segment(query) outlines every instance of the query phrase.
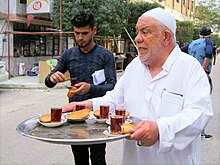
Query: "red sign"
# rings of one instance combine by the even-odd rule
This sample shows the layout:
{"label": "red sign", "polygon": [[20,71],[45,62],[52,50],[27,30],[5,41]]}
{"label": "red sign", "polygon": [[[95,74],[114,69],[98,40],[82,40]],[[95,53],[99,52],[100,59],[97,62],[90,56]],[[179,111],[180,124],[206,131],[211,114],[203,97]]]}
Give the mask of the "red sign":
{"label": "red sign", "polygon": [[26,4],[27,10],[26,9],[27,13],[27,14],[42,13],[50,13],[50,5],[51,1],[50,3],[51,0],[27,0],[27,6]]}
{"label": "red sign", "polygon": [[39,1],[35,2],[33,5],[33,9],[36,10],[40,10],[42,6],[42,3]]}

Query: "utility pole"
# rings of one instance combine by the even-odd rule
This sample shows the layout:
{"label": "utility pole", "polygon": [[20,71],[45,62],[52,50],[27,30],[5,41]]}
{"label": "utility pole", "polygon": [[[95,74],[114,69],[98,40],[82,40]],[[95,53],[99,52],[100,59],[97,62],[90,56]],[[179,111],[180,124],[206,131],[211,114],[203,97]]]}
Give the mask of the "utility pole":
{"label": "utility pole", "polygon": [[60,32],[59,30],[60,34],[60,39],[59,42],[60,40],[59,45],[59,55],[63,54],[62,53],[62,0],[60,0]]}
{"label": "utility pole", "polygon": [[10,79],[10,57],[11,59],[10,54],[10,0],[8,0],[8,16],[7,23],[8,27],[7,31],[8,45],[8,69],[7,67],[8,73],[8,79]]}

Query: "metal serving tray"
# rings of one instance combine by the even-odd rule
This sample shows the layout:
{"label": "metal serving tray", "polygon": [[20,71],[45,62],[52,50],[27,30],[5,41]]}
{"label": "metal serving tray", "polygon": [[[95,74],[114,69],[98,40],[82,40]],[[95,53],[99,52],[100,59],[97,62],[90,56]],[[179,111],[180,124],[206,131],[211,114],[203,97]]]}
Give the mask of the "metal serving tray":
{"label": "metal serving tray", "polygon": [[44,126],[39,123],[38,122],[39,115],[34,117],[26,120],[19,124],[16,129],[18,133],[29,138],[31,138],[42,141],[51,143],[69,145],[82,145],[97,144],[101,143],[110,142],[122,139],[131,135],[129,134],[114,136],[108,136],[103,133],[104,131],[108,129],[108,125],[106,123],[102,123],[102,124],[96,122],[94,118],[90,118],[85,121],[86,122],[72,124],[67,122],[63,125],[58,127],[49,128]]}

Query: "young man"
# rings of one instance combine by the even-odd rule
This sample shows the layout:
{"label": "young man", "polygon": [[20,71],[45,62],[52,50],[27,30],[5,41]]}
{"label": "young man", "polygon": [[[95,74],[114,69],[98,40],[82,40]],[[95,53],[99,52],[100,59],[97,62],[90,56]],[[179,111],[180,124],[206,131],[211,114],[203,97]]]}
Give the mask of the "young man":
{"label": "young man", "polygon": [[[71,78],[77,78],[77,82],[75,85],[78,89],[72,93],[76,94],[71,98],[69,98],[69,102],[77,101],[81,101],[105,95],[106,92],[113,89],[115,85],[116,81],[116,77],[115,64],[113,53],[107,49],[95,43],[93,38],[96,33],[95,19],[93,15],[90,11],[86,10],[77,12],[71,22],[73,26],[75,39],[78,45],[65,51],[61,56],[55,69],[47,76],[45,80],[45,84],[49,87],[54,87],[56,83],[63,82],[67,79],[64,74],[68,69]],[[97,165],[106,165],[105,157],[105,153],[106,143],[102,144],[77,146],[72,146],[72,151],[74,155],[76,165],[89,165],[89,148],[90,150],[90,156],[92,164]],[[93,81],[93,76],[96,71],[104,72],[104,79],[101,79],[96,82]]]}
{"label": "young man", "polygon": [[[213,115],[211,99],[209,91],[209,82],[203,69],[197,60],[181,51],[175,40],[176,24],[175,18],[167,11],[161,8],[155,8],[141,15],[136,25],[137,32],[136,41],[139,55],[127,66],[124,73],[117,83],[112,91],[108,92],[105,96],[88,100],[79,104],[86,104],[87,108],[96,109],[102,102],[109,103],[112,109],[123,103],[126,110],[130,112],[131,116],[135,116],[142,120],[134,128],[130,130],[131,135],[129,139],[124,139],[123,165],[142,165],[146,164],[153,165],[184,165],[201,164],[201,144],[200,134]],[[63,106],[63,111],[67,111],[75,107],[76,102],[71,103]]]}

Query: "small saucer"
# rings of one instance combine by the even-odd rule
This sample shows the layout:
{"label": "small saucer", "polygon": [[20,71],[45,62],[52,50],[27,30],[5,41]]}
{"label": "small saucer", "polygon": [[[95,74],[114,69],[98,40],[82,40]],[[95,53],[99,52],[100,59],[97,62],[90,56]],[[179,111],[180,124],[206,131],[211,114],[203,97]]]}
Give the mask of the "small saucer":
{"label": "small saucer", "polygon": [[[126,119],[124,123],[127,124],[131,124],[133,121],[130,119]],[[109,125],[110,125],[110,121],[109,119],[105,122]]]}
{"label": "small saucer", "polygon": [[125,124],[131,124],[133,121],[129,118],[128,117],[125,121]]}
{"label": "small saucer", "polygon": [[103,135],[104,134],[107,136],[114,137],[123,135],[121,134],[111,134],[108,130],[104,130],[106,131],[103,131]]}
{"label": "small saucer", "polygon": [[107,135],[105,136],[114,137],[129,137],[131,134],[130,133],[126,134],[111,134],[109,131],[110,127],[109,129],[110,125],[108,128],[108,130],[103,131],[103,134]]}
{"label": "small saucer", "polygon": [[50,122],[48,123],[40,122],[38,118],[38,122],[42,125],[46,127],[57,127],[63,125],[65,122],[66,124],[67,119],[62,119],[61,122]]}
{"label": "small saucer", "polygon": [[70,85],[64,85],[66,88],[70,90],[71,88],[72,90],[72,86]]}
{"label": "small saucer", "polygon": [[95,118],[95,121],[98,123],[107,123],[105,122],[109,119],[101,119]]}

